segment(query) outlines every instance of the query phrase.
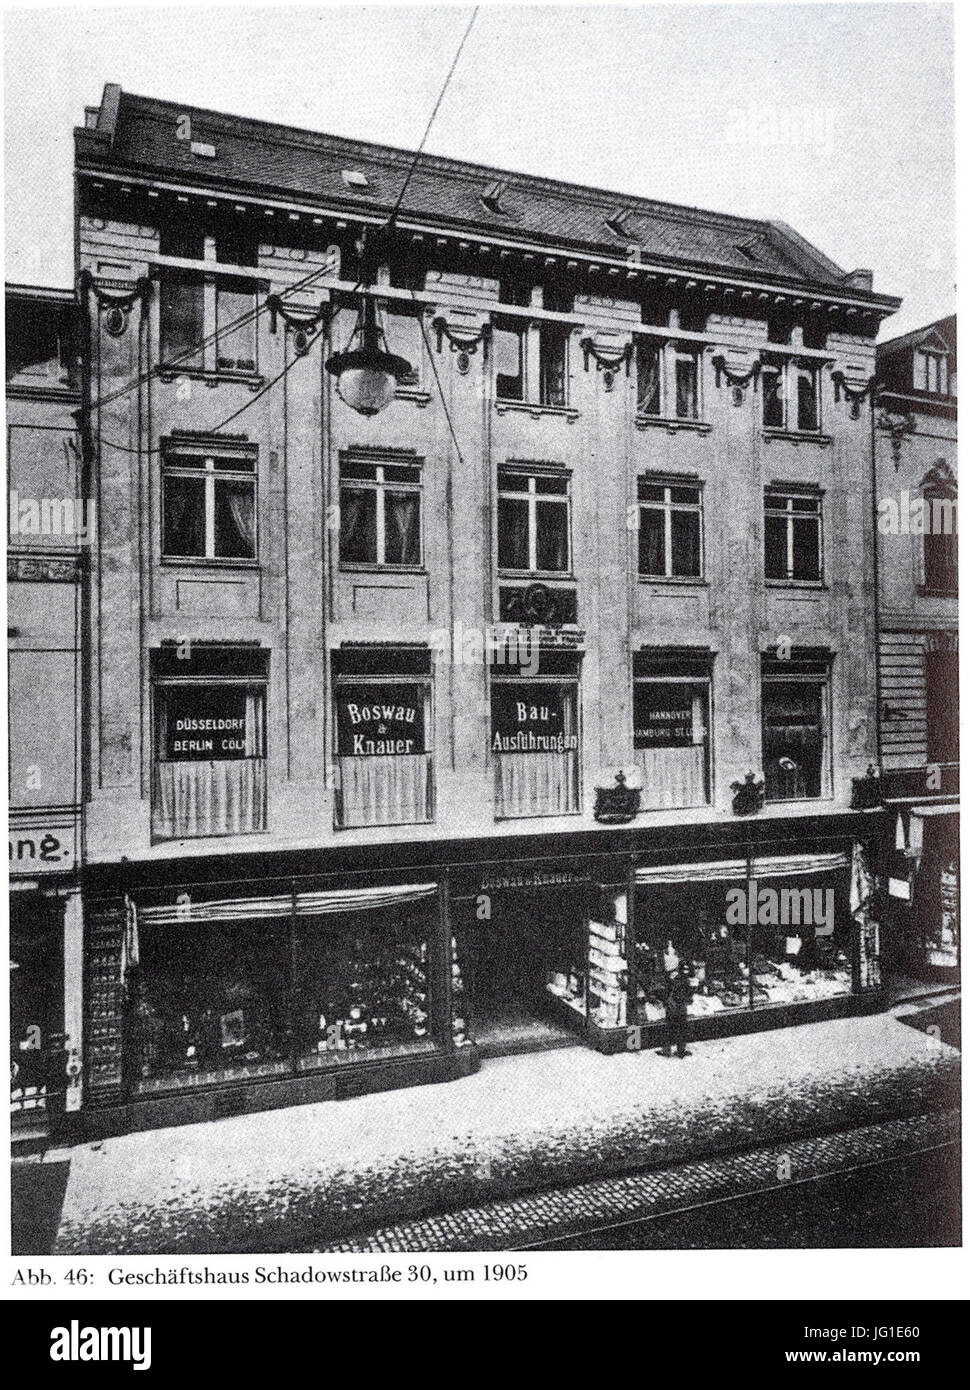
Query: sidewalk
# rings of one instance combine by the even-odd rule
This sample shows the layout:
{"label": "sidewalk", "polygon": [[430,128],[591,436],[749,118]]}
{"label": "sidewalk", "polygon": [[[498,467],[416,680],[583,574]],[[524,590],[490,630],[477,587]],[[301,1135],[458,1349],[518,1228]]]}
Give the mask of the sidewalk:
{"label": "sidewalk", "polygon": [[581,1047],[488,1061],[479,1074],[460,1081],[114,1138],[70,1150],[69,1174],[55,1254],[197,1253],[304,1250],[343,1240],[358,1232],[550,1187],[626,1173],[957,1106],[960,1053],[885,1014],[695,1043],[684,1061],[647,1052],[607,1058]]}

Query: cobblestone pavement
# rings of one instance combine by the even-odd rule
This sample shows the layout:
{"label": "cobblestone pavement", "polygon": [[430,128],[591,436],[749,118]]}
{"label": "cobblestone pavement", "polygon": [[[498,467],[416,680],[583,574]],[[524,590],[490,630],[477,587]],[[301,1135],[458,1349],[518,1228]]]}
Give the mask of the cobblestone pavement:
{"label": "cobblestone pavement", "polygon": [[959,1052],[883,1013],[693,1044],[685,1061],[644,1052],[607,1058],[581,1047],[494,1060],[465,1080],[125,1136],[72,1149],[71,1166],[55,1254],[201,1253],[302,1250],[351,1238],[359,1231],[519,1197],[526,1192],[658,1169],[953,1107],[959,1080]]}
{"label": "cobblestone pavement", "polygon": [[596,1231],[623,1225],[634,1227],[645,1220],[710,1202],[763,1193],[828,1175],[956,1143],[960,1137],[960,1115],[956,1110],[880,1124],[728,1157],[687,1163],[673,1168],[548,1190],[505,1202],[494,1202],[422,1220],[387,1226],[368,1235],[320,1247],[323,1252],[361,1253],[523,1250],[582,1234],[585,1248],[596,1249]]}

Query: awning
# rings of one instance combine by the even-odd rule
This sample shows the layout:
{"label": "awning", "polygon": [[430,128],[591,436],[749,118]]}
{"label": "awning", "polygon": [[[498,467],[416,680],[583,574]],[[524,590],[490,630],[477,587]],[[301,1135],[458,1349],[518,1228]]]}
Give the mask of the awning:
{"label": "awning", "polygon": [[[194,902],[186,901],[158,906],[139,906],[136,910],[139,923],[143,925],[171,926],[252,920],[287,918],[294,909],[293,894],[280,894],[267,897]],[[434,896],[439,888],[435,882],[299,893],[295,898],[295,911],[297,916],[313,916],[357,912],[409,903]]]}
{"label": "awning", "polygon": [[[743,880],[748,877],[748,862],[745,858],[694,863],[638,867],[634,878],[638,885]],[[752,857],[749,876],[759,879],[780,878],[837,871],[849,868],[849,854],[842,852]]]}

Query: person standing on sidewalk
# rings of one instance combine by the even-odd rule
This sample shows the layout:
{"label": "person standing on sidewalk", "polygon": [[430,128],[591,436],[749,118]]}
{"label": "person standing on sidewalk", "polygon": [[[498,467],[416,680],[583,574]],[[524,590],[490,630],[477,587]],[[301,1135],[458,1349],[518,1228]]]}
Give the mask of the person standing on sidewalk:
{"label": "person standing on sidewalk", "polygon": [[666,1002],[666,1014],[667,1032],[664,1056],[670,1056],[672,1047],[676,1047],[677,1057],[684,1058],[687,1054],[688,1026],[688,1010],[692,995],[689,973],[689,967],[686,961],[681,961],[671,979]]}

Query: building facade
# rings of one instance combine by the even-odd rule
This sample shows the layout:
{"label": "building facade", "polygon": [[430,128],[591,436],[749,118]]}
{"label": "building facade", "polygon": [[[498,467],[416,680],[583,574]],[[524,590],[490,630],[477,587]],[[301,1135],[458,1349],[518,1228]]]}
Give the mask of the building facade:
{"label": "building facade", "polygon": [[959,727],[957,517],[957,353],[955,316],[951,316],[881,344],[877,349],[876,456],[880,746],[883,792],[888,810],[886,851],[887,921],[897,969],[946,979],[959,971]]}
{"label": "building facade", "polygon": [[6,286],[7,547],[10,936],[11,975],[11,1099],[14,1135],[25,1141],[44,1138],[53,1122],[80,1105],[81,991],[65,992],[65,979],[81,982],[82,918],[79,874],[81,789],[79,727],[81,691],[81,569],[94,518],[83,502],[77,411],[81,400],[74,293],[16,285]]}
{"label": "building facade", "polygon": [[[100,524],[86,573],[83,1133],[104,1133],[461,1076],[497,1053],[580,1040],[608,1052],[646,1047],[662,1021],[669,972],[688,966],[696,1035],[745,1030],[877,1006],[881,967],[871,868],[881,816],[859,785],[878,760],[871,413],[859,408],[875,371],[875,333],[899,301],[874,293],[870,272],[843,272],[791,229],[437,159],[397,151],[138,98],[110,85],[76,136],[78,290],[85,329],[84,461]],[[391,347],[411,366],[388,409],[369,418],[347,407],[326,364],[350,341],[365,290]],[[361,260],[378,239],[373,278]]]}

